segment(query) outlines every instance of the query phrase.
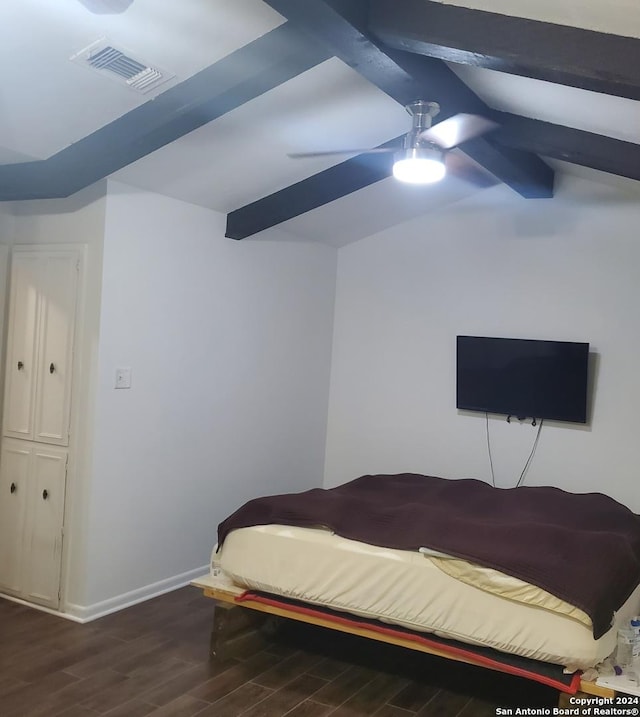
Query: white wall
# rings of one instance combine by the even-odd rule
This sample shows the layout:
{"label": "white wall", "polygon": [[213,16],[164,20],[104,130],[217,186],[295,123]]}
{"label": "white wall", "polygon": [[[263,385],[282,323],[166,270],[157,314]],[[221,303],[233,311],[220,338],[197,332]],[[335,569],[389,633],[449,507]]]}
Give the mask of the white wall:
{"label": "white wall", "polygon": [[88,530],[86,506],[91,475],[91,462],[95,389],[97,381],[97,351],[99,324],[102,264],[102,247],[104,231],[106,182],[99,182],[68,199],[15,202],[12,206],[13,218],[11,244],[81,244],[86,246],[86,250],[76,331],[78,339],[74,361],[74,374],[72,396],[72,415],[70,440],[71,458],[68,469],[65,514],[65,539],[63,556],[62,591],[63,604],[80,601],[84,589],[87,534]]}
{"label": "white wall", "polygon": [[[214,541],[217,523],[246,500],[261,494],[305,489],[322,484],[323,474],[336,264],[336,249],[312,243],[235,241],[224,238],[224,215],[109,181],[106,216],[95,447],[91,496],[88,576],[81,606],[86,616],[104,610],[128,597],[135,600],[154,587],[165,586],[207,564]],[[114,390],[115,367],[132,367],[132,389]]]}
{"label": "white wall", "polygon": [[[638,316],[640,301],[640,243],[636,234],[640,221],[640,202],[613,201],[614,192],[602,187],[603,196],[594,196],[595,186],[584,180],[566,178],[554,200],[525,201],[498,186],[445,211],[393,228],[339,250],[325,484],[330,487],[365,473],[412,471],[448,477],[475,477],[490,481],[484,415],[458,412],[455,406],[455,336],[459,334],[588,341],[595,355],[595,390],[591,421],[586,427],[559,423],[545,424],[526,484],[550,484],[576,491],[605,491],[639,512],[637,415],[640,407],[640,335]],[[534,440],[535,430],[529,425],[507,424],[501,416],[490,420],[497,484],[507,487],[515,484]]]}

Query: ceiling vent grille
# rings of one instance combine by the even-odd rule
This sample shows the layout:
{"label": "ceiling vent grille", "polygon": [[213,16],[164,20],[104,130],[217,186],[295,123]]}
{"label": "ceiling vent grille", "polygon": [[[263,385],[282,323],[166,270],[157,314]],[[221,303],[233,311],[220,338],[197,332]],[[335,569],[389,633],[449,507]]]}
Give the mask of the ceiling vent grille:
{"label": "ceiling vent grille", "polygon": [[102,39],[77,53],[70,58],[73,62],[108,75],[140,93],[146,93],[174,77],[174,75],[154,66],[142,62],[110,44],[106,40]]}

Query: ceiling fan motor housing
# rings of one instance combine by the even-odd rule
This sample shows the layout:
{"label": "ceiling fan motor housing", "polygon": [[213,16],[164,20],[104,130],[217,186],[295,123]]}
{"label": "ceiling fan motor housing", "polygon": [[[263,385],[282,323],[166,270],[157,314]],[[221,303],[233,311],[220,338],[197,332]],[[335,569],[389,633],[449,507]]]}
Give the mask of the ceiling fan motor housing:
{"label": "ceiling fan motor housing", "polygon": [[433,143],[423,139],[420,136],[423,132],[431,127],[434,118],[440,111],[440,105],[436,102],[429,102],[421,100],[416,100],[406,106],[406,110],[412,117],[412,128],[405,136],[403,146],[405,150],[412,149],[416,149],[420,147],[434,147]]}

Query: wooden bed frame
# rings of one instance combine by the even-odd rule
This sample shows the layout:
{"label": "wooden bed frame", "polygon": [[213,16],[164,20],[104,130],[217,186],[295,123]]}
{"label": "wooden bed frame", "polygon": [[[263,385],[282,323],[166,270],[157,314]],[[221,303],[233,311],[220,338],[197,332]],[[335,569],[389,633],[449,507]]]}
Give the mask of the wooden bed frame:
{"label": "wooden bed frame", "polygon": [[[212,658],[223,661],[231,658],[239,652],[246,650],[248,645],[255,646],[264,643],[273,627],[274,619],[284,618],[355,635],[452,660],[490,669],[488,665],[470,658],[451,654],[442,650],[396,635],[385,634],[366,627],[338,623],[320,616],[290,610],[283,606],[267,604],[250,599],[244,599],[240,604],[236,599],[244,592],[241,588],[219,581],[214,577],[208,575],[191,582],[203,590],[204,596],[214,600],[215,606],[210,652]],[[616,690],[581,680],[579,691],[574,696],[561,691],[559,695],[559,708],[576,710],[576,702],[570,702],[571,697],[594,701],[600,698],[614,699],[617,695]],[[583,714],[575,711],[566,714]]]}

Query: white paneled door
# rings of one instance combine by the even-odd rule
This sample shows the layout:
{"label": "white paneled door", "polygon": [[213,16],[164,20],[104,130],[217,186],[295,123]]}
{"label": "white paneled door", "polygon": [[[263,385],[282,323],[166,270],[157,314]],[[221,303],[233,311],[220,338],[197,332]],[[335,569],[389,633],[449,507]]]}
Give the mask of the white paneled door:
{"label": "white paneled door", "polygon": [[23,596],[28,600],[51,607],[58,607],[59,593],[67,458],[67,450],[46,446],[34,446],[32,450],[31,472],[29,476],[28,498],[25,525]]}
{"label": "white paneled door", "polygon": [[80,254],[74,250],[38,250],[22,251],[14,250],[11,272],[11,288],[3,429],[6,436],[62,445],[68,445],[74,332]]}
{"label": "white paneled door", "polygon": [[34,412],[36,380],[38,372],[37,359],[37,338],[39,303],[39,283],[41,271],[41,258],[37,255],[29,253],[14,255],[12,264],[9,327],[9,338],[7,352],[4,410],[4,430],[6,435],[29,439],[33,438]]}
{"label": "white paneled door", "polygon": [[43,258],[38,349],[39,359],[34,430],[34,440],[67,446],[69,428],[74,329],[79,259],[75,252],[59,252]]}
{"label": "white paneled door", "polygon": [[29,487],[28,479],[31,460],[31,447],[28,442],[16,441],[4,441],[2,445],[2,458],[0,462],[0,590],[14,594],[22,594],[22,569],[24,553],[24,540],[27,499]]}

